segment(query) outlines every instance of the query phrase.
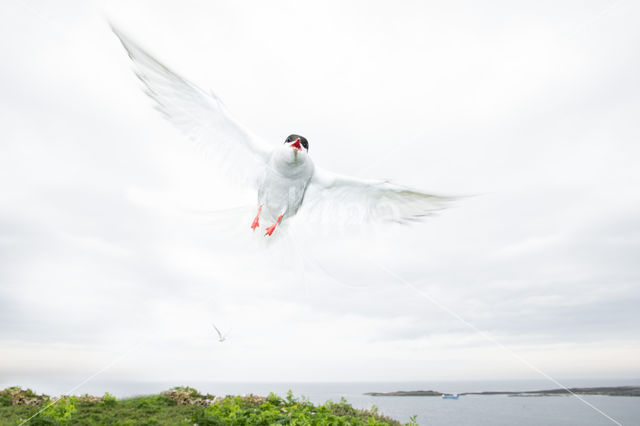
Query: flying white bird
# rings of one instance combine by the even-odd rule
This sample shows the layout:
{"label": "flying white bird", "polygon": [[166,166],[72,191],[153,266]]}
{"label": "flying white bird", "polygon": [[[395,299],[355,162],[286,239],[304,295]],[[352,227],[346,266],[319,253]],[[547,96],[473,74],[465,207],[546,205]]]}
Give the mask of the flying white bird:
{"label": "flying white bird", "polygon": [[218,335],[218,340],[219,342],[223,342],[226,340],[229,333],[223,334],[213,323],[213,326]]}
{"label": "flying white bird", "polygon": [[117,29],[111,27],[132,59],[135,73],[146,87],[146,93],[157,103],[156,108],[170,121],[199,145],[210,150],[222,171],[232,179],[240,179],[257,190],[257,213],[250,227],[254,230],[260,226],[260,219],[266,220],[271,225],[265,228],[265,235],[270,236],[282,221],[304,211],[309,218],[335,225],[382,220],[402,223],[421,219],[444,207],[453,198],[426,193],[380,180],[364,180],[336,174],[315,166],[309,154],[309,143],[303,136],[291,134],[280,147],[272,147],[236,122],[218,97],[201,89],[166,67]]}

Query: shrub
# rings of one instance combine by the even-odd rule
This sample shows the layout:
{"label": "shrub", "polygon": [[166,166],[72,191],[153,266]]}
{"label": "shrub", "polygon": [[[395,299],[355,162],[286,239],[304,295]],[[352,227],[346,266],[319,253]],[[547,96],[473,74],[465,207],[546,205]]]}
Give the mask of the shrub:
{"label": "shrub", "polygon": [[10,395],[8,391],[7,393],[7,389],[6,389],[1,392],[0,393],[0,406],[11,406],[12,404],[11,396]]}
{"label": "shrub", "polygon": [[76,398],[72,396],[63,396],[46,407],[39,416],[52,419],[66,425],[70,421],[73,414],[76,410]]}
{"label": "shrub", "polygon": [[228,396],[217,401],[205,409],[194,414],[191,419],[195,425],[272,425],[276,424],[285,425],[369,425],[373,426],[390,425],[399,425],[398,422],[380,415],[375,411],[355,410],[344,398],[338,403],[328,402],[323,405],[316,406],[309,401],[296,399],[290,391],[284,399],[272,393],[262,401],[260,405],[256,407],[256,397],[251,395],[246,397]]}
{"label": "shrub", "polygon": [[107,392],[105,392],[101,402],[103,406],[108,407],[113,407],[116,405],[117,401],[116,397],[112,395]]}

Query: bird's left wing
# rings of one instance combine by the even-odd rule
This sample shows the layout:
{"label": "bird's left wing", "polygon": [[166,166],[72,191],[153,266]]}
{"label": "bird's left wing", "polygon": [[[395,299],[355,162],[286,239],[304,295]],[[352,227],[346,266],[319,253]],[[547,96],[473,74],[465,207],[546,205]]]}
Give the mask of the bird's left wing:
{"label": "bird's left wing", "polygon": [[213,94],[209,94],[165,66],[117,29],[112,26],[112,30],[122,43],[133,63],[135,73],[145,86],[146,92],[156,103],[156,107],[164,116],[198,145],[206,150],[210,157],[217,162],[219,169],[233,180],[253,184],[269,158],[270,148],[265,143],[239,124],[229,113],[220,99]]}
{"label": "bird's left wing", "polygon": [[325,222],[332,225],[339,225],[378,221],[387,221],[401,223],[421,220],[439,210],[446,208],[448,204],[454,197],[426,193],[385,181],[365,180],[337,174],[317,168],[307,188],[301,210],[305,216],[315,222]]}
{"label": "bird's left wing", "polygon": [[219,329],[214,325],[216,324],[213,324],[213,326],[217,333],[219,337],[219,338],[223,338],[223,336]]}

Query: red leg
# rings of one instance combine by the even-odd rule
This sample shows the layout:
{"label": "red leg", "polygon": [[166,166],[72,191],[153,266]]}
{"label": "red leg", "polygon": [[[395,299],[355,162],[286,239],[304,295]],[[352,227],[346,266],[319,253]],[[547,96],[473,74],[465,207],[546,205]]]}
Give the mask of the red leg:
{"label": "red leg", "polygon": [[282,219],[284,215],[280,215],[275,223],[271,226],[266,229],[266,231],[265,235],[267,235],[271,236],[275,230],[276,228],[276,227]]}
{"label": "red leg", "polygon": [[251,228],[253,230],[255,230],[259,225],[259,217],[262,207],[262,205],[260,205],[256,216],[252,223]]}

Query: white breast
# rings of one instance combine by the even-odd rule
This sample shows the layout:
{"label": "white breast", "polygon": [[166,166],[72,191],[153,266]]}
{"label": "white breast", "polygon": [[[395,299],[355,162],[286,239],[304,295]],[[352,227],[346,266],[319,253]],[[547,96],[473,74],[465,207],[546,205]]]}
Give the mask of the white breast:
{"label": "white breast", "polygon": [[268,219],[274,220],[280,215],[286,217],[293,216],[298,210],[302,202],[307,185],[313,174],[314,166],[306,151],[298,151],[287,146],[283,146],[274,150],[265,169],[263,176],[259,184],[258,199],[259,204],[263,206],[263,212]]}

